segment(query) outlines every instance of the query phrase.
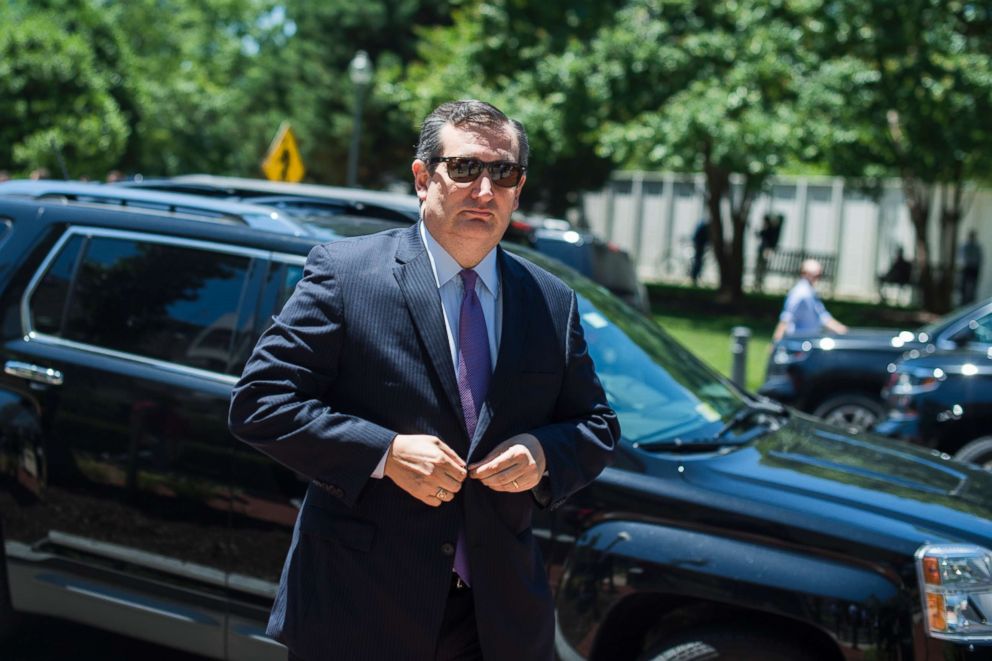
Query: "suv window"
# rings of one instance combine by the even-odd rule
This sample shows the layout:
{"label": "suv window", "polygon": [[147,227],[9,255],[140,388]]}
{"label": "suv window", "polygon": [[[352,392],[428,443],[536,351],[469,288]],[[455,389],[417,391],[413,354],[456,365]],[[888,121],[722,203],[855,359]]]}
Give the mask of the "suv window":
{"label": "suv window", "polygon": [[56,258],[51,264],[32,295],[31,304],[31,327],[38,332],[60,336],[70,284],[77,262],[79,253],[84,240],[82,236],[74,235],[63,247]]}
{"label": "suv window", "polygon": [[[134,239],[96,236],[87,240],[64,306],[65,311],[60,333],[53,332],[54,324],[49,324],[47,332],[75,341],[113,350],[217,372],[230,372],[231,346],[250,261],[249,257],[202,249]],[[54,262],[42,281],[58,282],[60,273],[65,273],[72,248],[72,241]],[[37,325],[41,320],[38,310],[40,288],[32,299],[33,319]],[[54,284],[47,299],[58,298]]]}

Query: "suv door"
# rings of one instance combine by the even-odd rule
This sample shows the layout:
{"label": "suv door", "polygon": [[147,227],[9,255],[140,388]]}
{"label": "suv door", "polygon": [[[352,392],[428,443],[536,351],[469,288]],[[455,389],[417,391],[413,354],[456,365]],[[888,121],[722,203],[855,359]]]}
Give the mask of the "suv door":
{"label": "suv door", "polygon": [[[228,630],[228,649],[232,658],[269,659],[282,661],[286,654],[285,648],[264,636],[265,629],[298,511],[306,492],[308,481],[244,443],[236,443],[232,474],[232,511],[230,533],[231,574],[230,579],[231,608]],[[244,351],[239,353],[239,373],[262,332],[271,324],[273,315],[279,312],[302,276],[305,257],[301,255],[275,255],[266,267],[253,328]]]}
{"label": "suv door", "polygon": [[27,288],[22,301],[23,340],[7,343],[7,369],[37,403],[42,419],[43,496],[28,512],[30,530],[18,530],[16,536],[47,556],[33,578],[25,609],[57,614],[204,654],[223,657],[227,575],[226,538],[230,501],[229,475],[234,442],[226,427],[228,403],[239,366],[234,344],[247,332],[255,303],[248,294],[260,283],[264,252],[167,236],[94,228],[72,228],[62,236]]}

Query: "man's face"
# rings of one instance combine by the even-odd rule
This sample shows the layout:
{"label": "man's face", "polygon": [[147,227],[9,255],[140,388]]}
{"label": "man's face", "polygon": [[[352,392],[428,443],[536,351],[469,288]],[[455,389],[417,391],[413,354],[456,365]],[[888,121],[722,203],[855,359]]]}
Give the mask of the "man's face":
{"label": "man's face", "polygon": [[[484,254],[498,243],[509,225],[511,213],[518,207],[519,197],[525,178],[515,187],[509,188],[495,185],[488,169],[484,169],[476,180],[465,183],[454,182],[448,175],[447,164],[442,162],[430,167],[418,158],[413,164],[416,192],[422,203],[422,215],[427,228],[436,240],[451,253],[461,250]],[[518,148],[516,136],[511,125],[505,124],[499,127],[466,126],[458,127],[448,124],[441,129],[442,156],[465,157],[475,158],[485,162],[500,161],[517,162]]]}

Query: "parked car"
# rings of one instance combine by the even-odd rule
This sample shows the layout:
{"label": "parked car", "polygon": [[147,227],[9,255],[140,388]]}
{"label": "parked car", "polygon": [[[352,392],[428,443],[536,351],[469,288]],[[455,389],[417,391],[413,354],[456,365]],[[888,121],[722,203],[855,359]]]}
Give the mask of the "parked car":
{"label": "parked car", "polygon": [[973,305],[961,308],[932,323],[914,330],[852,328],[845,335],[815,334],[787,336],[773,347],[767,365],[765,382],[759,389],[759,393],[818,416],[835,425],[862,430],[870,429],[884,418],[885,406],[881,392],[891,374],[888,366],[904,354],[915,355],[959,348],[975,348],[972,325],[989,326],[992,322],[992,297]]}
{"label": "parked car", "polygon": [[563,262],[588,278],[602,285],[634,308],[649,315],[650,305],[646,288],[638,278],[633,261],[627,252],[610,242],[604,241],[591,232],[575,227],[568,220],[533,216],[513,224],[520,229],[530,228],[532,234],[530,245],[539,252]]}
{"label": "parked car", "polygon": [[[232,438],[225,425],[229,394],[256,339],[297,283],[315,237],[269,231],[212,217],[60,200],[0,199],[0,340],[4,369],[0,377],[0,511],[4,556],[0,570],[0,630],[18,613],[59,616],[219,659],[285,659],[285,650],[263,633],[297,510],[310,482]],[[714,649],[725,658],[799,659],[968,659],[992,652],[992,627],[984,617],[992,608],[992,474],[900,442],[841,432],[817,420],[745,393],[699,361],[656,325],[577,273],[522,246],[505,246],[555,273],[576,289],[589,351],[625,434],[612,467],[561,507],[536,513],[533,523],[556,595],[557,649],[561,659],[702,659]]]}
{"label": "parked car", "polygon": [[[414,223],[419,219],[419,202],[416,196],[360,189],[308,184],[296,184],[255,179],[206,175],[187,175],[166,179],[151,179],[118,184],[126,187],[212,196],[274,206],[285,212],[316,216],[346,212],[352,215],[374,215],[391,219],[405,218]],[[525,245],[562,262],[602,285],[634,307],[646,313],[651,312],[646,289],[637,276],[635,267],[629,255],[614,244],[605,242],[589,231],[576,229],[566,220],[538,217],[517,217],[508,229],[505,240]]]}
{"label": "parked car", "polygon": [[953,455],[956,459],[975,463],[987,469],[992,469],[992,322],[985,327],[976,328],[987,347],[984,351],[968,350],[940,351],[899,361],[892,366],[892,376],[884,392],[889,406],[888,416],[875,427],[876,433],[917,443]]}

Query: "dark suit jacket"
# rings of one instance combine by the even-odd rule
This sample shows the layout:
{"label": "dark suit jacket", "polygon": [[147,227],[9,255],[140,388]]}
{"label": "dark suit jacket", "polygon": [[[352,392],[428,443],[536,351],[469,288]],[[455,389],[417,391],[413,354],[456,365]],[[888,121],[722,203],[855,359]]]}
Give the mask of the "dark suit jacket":
{"label": "dark suit jacket", "polygon": [[540,553],[530,531],[535,495],[499,493],[470,478],[453,501],[433,509],[400,490],[391,480],[370,478],[395,434],[424,433],[438,436],[469,462],[483,458],[496,444],[518,433],[533,432],[545,450],[549,475],[542,484],[552,508],[596,477],[608,461],[620,430],[596,377],[579,322],[575,294],[558,279],[529,262],[498,250],[503,300],[502,334],[497,363],[474,438],[467,437],[438,292],[426,251],[416,226],[314,247],[296,291],[258,343],[233,394],[229,425],[236,436],[312,480],[299,514],[267,631],[305,659],[432,659],[451,579],[454,546],[459,528],[465,527],[481,645],[487,659],[551,659],[554,633],[553,605]]}

